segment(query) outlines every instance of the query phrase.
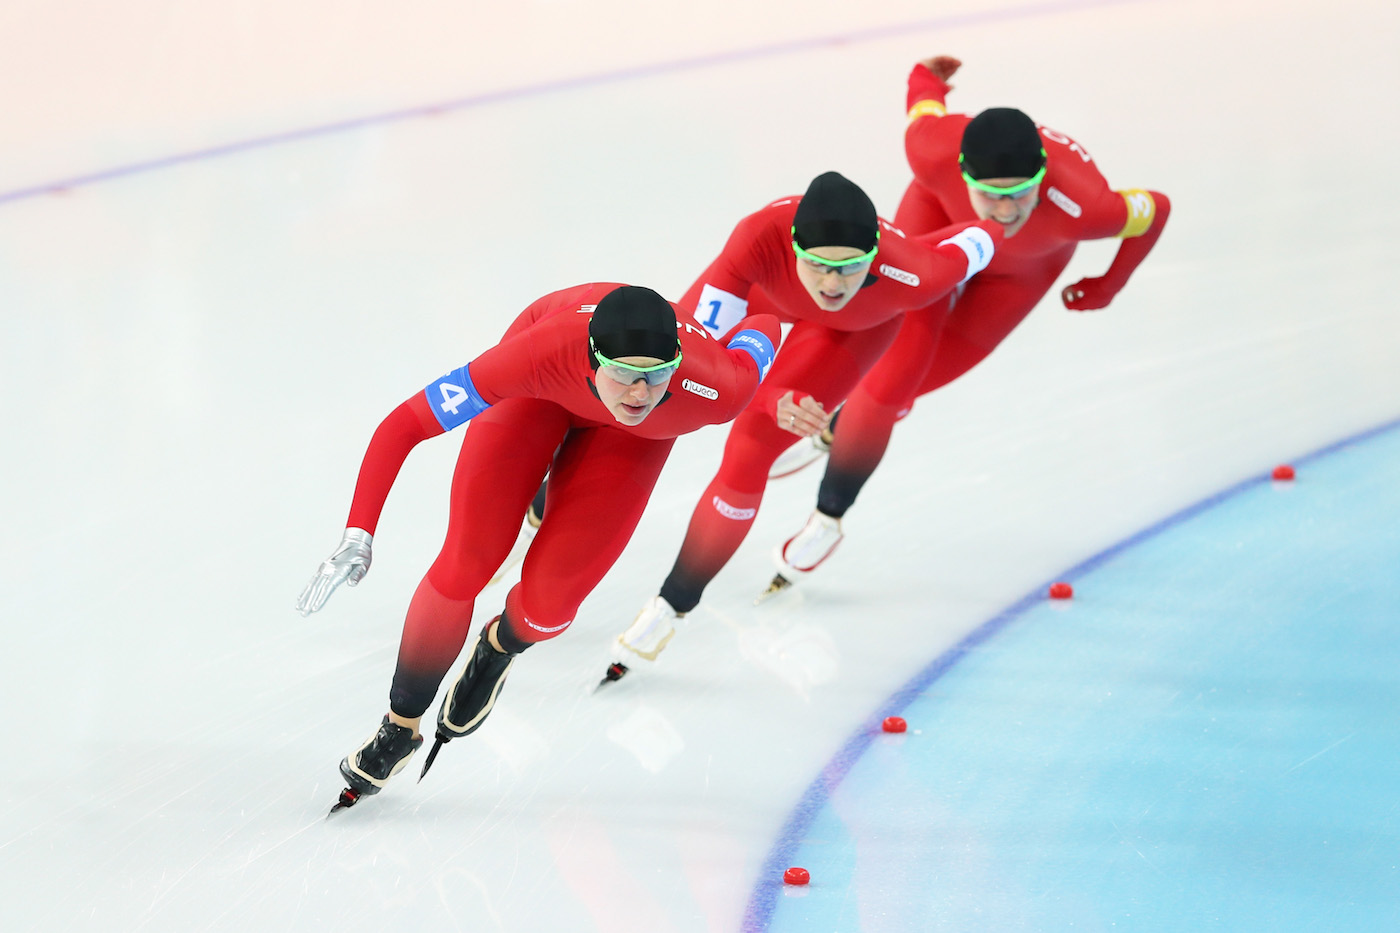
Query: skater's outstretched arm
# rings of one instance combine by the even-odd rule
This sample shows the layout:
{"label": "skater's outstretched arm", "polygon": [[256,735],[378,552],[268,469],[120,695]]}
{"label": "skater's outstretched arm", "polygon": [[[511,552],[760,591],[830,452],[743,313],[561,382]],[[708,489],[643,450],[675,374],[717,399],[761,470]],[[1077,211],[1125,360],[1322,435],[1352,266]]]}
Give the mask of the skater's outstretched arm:
{"label": "skater's outstretched arm", "polygon": [[[335,551],[322,564],[302,592],[294,608],[304,616],[321,609],[342,582],[354,587],[367,574],[372,560],[372,536],[395,479],[412,449],[423,441],[459,426],[505,395],[491,391],[485,397],[475,384],[466,365],[436,380],[394,409],[378,426],[364,455],[343,537]],[[472,364],[490,360],[497,346]],[[504,343],[511,345],[520,342],[518,338]]]}

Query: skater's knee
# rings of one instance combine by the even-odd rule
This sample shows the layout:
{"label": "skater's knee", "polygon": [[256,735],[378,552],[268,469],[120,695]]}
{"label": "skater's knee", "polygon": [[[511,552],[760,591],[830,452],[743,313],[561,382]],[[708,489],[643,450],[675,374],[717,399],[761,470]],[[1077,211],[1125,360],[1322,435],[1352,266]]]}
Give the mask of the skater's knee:
{"label": "skater's knee", "polygon": [[474,600],[490,580],[496,568],[489,567],[475,555],[453,553],[446,548],[429,569],[426,579],[441,596],[451,600]]}
{"label": "skater's knee", "polygon": [[547,591],[543,594],[528,591],[523,583],[515,586],[508,595],[501,625],[497,629],[498,637],[504,650],[518,653],[523,647],[559,636],[571,625],[582,596],[576,600]]}

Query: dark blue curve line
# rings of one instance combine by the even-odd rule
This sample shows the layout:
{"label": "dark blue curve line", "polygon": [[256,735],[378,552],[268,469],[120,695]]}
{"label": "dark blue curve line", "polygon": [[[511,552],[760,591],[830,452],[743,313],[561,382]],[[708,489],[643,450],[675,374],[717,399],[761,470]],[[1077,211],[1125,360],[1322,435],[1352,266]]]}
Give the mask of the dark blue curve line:
{"label": "dark blue curve line", "polygon": [[[764,864],[745,911],[742,929],[745,933],[761,933],[768,929],[782,885],[780,878],[822,807],[881,731],[882,719],[900,712],[966,655],[1045,600],[1045,593],[1051,581],[1046,582],[980,626],[906,682],[869,716],[809,785],[784,826]],[[1269,475],[1249,478],[1190,506],[1096,554],[1054,579],[1073,583],[1125,551],[1183,523],[1252,488],[1272,481]],[[1293,464],[1306,464],[1400,428],[1399,418],[1346,438],[1296,459]]]}
{"label": "dark blue curve line", "polygon": [[1059,14],[1097,8],[1155,2],[1160,0],[1060,0],[1035,6],[953,15],[843,34],[813,38],[545,82],[517,87],[273,134],[84,174],[0,193],[0,204],[26,199],[185,164],[380,125],[578,89],[803,52],[824,47],[863,43],[925,31]]}

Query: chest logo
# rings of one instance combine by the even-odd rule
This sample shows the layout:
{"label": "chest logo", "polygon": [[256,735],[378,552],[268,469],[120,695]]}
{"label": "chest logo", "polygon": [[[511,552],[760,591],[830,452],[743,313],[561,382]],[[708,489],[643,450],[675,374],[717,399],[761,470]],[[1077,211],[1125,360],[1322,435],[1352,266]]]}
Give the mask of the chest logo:
{"label": "chest logo", "polygon": [[1051,186],[1046,194],[1049,200],[1073,218],[1079,218],[1083,212],[1081,206],[1055,187]]}
{"label": "chest logo", "polygon": [[710,400],[716,400],[719,394],[717,390],[699,383],[687,378],[683,380],[682,387],[684,390]]}
{"label": "chest logo", "polygon": [[892,266],[888,264],[882,264],[879,268],[879,272],[883,275],[889,278],[911,287],[918,287],[920,284],[920,279],[918,275]]}

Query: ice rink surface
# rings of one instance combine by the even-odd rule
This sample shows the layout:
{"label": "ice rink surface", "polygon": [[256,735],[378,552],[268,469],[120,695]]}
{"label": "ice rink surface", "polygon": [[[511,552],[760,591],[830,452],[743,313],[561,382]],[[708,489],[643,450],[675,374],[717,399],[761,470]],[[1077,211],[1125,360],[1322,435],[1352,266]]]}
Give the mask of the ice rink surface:
{"label": "ice rink surface", "polygon": [[[0,126],[0,437],[1,693],[8,738],[0,771],[0,928],[8,930],[500,930],[509,931],[1394,929],[1400,922],[1395,776],[1394,676],[1395,555],[1394,431],[1317,458],[1286,493],[1258,484],[1109,562],[1090,559],[1271,468],[1400,419],[1400,338],[1390,273],[1400,240],[1388,210],[1387,170],[1399,150],[1400,10],[1388,2],[1019,2],[964,8],[896,0],[882,4],[526,2],[503,8],[258,1],[220,7],[136,1],[118,6],[13,4],[1,13],[6,118]],[[916,406],[848,520],[842,549],[797,591],[756,609],[774,545],[798,528],[814,504],[816,470],[773,484],[751,535],[657,664],[594,696],[611,640],[661,583],[720,452],[724,428],[681,439],[632,544],[564,637],[525,656],[484,729],[446,749],[423,784],[401,775],[380,796],[326,822],[340,783],[335,767],[381,717],[407,599],[440,545],[457,435],[422,445],[407,462],[378,530],[372,574],[307,620],[290,606],[339,537],[364,444],[391,407],[494,342],[516,312],[542,293],[588,280],[631,281],[677,297],[710,260],[738,218],[833,168],[855,179],[890,217],[909,178],[902,150],[905,75],[914,61],[939,52],[963,58],[950,107],[1015,106],[1084,143],[1115,187],[1152,187],[1172,196],[1173,217],[1157,248],[1108,310],[1074,315],[1049,298],[983,366]],[[1242,582],[1224,573],[1219,598],[1246,603],[1230,639],[1213,638],[1205,609],[1161,610],[1235,543],[1259,541]],[[921,731],[832,767],[894,695],[943,659],[946,672],[901,701]],[[1232,781],[1238,796],[1177,794],[1148,818],[1127,794],[1175,767]],[[1026,597],[1090,560],[1071,611],[1051,614]],[[771,866],[825,846],[805,897],[783,894]],[[1191,734],[1187,714],[1219,707],[1241,741]],[[1062,284],[1107,267],[1112,241],[1081,247]],[[830,808],[798,818],[819,775],[837,773]],[[961,654],[948,651],[1018,606],[1016,619]],[[1276,742],[1251,742],[1249,711],[1268,713]],[[1243,872],[1238,886],[1201,873],[1215,858]],[[1099,721],[1108,689],[1128,690],[1118,718]],[[478,622],[500,611],[501,586],[478,600]],[[1215,697],[1172,718],[1171,695]],[[1321,689],[1286,690],[1300,662]],[[1277,611],[1248,592],[1293,592]],[[900,810],[921,785],[938,803]],[[1324,509],[1289,524],[1276,507]],[[930,757],[892,760],[919,738]]]}

